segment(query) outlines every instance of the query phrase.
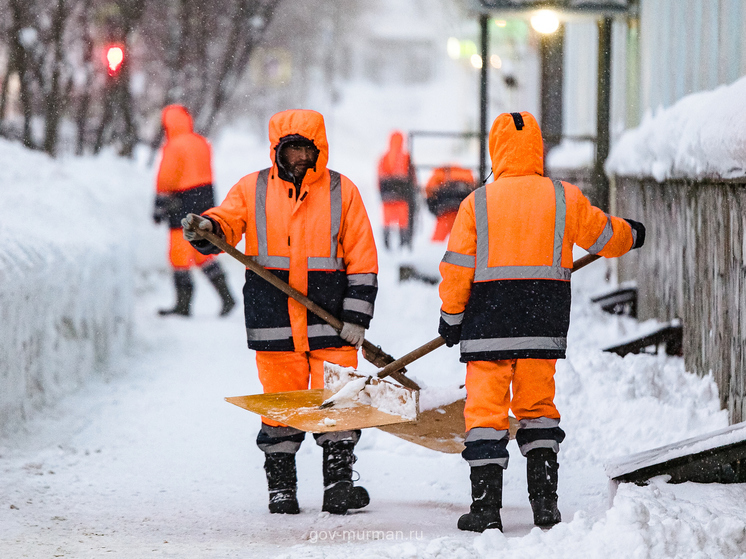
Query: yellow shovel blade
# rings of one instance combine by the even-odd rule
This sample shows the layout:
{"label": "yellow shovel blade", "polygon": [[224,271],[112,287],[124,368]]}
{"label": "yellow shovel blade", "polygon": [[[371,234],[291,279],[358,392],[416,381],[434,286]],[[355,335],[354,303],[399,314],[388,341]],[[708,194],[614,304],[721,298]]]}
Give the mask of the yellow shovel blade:
{"label": "yellow shovel blade", "polygon": [[305,390],[231,397],[224,398],[230,403],[257,414],[306,432],[318,433],[361,429],[386,425],[411,422],[412,419],[384,412],[372,406],[360,404],[349,407],[318,409],[321,403],[335,393],[333,391],[322,389]]}
{"label": "yellow shovel blade", "polygon": [[[464,412],[465,400],[461,399],[439,408],[420,411],[416,422],[398,424],[382,425],[379,429],[400,438],[421,446],[444,453],[461,453],[464,449],[465,427]],[[518,428],[518,422],[514,417],[509,416],[510,426],[509,430],[511,439],[515,439],[515,434]]]}

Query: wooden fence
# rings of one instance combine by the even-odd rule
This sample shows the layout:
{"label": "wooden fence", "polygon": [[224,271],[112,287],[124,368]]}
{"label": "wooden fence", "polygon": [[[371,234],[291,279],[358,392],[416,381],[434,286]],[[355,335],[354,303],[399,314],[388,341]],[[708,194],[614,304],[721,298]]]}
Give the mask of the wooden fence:
{"label": "wooden fence", "polygon": [[638,287],[638,317],[642,320],[654,318],[664,321],[680,318],[684,327],[683,342],[685,364],[688,370],[703,375],[712,372],[719,388],[722,407],[729,410],[731,423],[746,421],[746,179],[715,181],[671,180],[659,183],[652,179],[617,177],[612,181],[612,213],[644,222],[647,230],[645,247],[628,255],[619,264],[619,281],[635,280]]}

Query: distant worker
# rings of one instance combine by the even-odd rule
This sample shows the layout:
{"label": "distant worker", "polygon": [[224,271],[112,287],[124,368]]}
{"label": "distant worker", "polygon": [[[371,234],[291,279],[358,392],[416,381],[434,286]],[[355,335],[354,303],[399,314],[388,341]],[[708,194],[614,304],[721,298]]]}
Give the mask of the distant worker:
{"label": "distant worker", "polygon": [[167,220],[170,230],[170,241],[169,254],[176,292],[176,303],[173,308],[160,310],[159,315],[190,315],[193,286],[190,269],[195,266],[200,267],[217,291],[222,301],[221,316],[228,314],[235,305],[222,269],[214,257],[201,254],[182,237],[181,220],[189,213],[199,213],[214,206],[210,145],[205,138],[193,132],[192,119],[186,108],[180,105],[169,105],[162,110],[162,121],[166,136],[157,178],[157,189],[153,219],[157,224]]}
{"label": "distant worker", "polygon": [[[344,322],[340,333],[306,308],[248,269],[243,293],[248,347],[256,351],[257,371],[265,393],[324,388],[323,361],[353,368],[357,366],[357,353],[373,315],[377,286],[377,255],[372,229],[358,189],[348,178],[327,168],[328,146],[323,116],[312,110],[289,110],[275,114],[269,121],[271,167],[245,176],[234,185],[221,205],[205,212],[202,217],[190,214],[183,222],[185,238],[205,254],[220,252],[209,242],[196,237],[195,228],[211,231],[235,247],[244,237],[246,254]],[[305,432],[263,417],[256,445],[264,452],[270,513],[299,514],[295,455],[304,439]],[[315,434],[316,444],[322,447],[324,492],[322,510],[336,515],[367,506],[370,498],[365,488],[353,485],[354,448],[361,435],[360,429]]]}
{"label": "distant worker", "polygon": [[391,230],[395,228],[399,233],[400,247],[412,247],[412,222],[415,201],[414,197],[417,190],[416,183],[416,178],[409,154],[403,147],[403,134],[397,130],[391,133],[389,149],[380,159],[378,169],[379,188],[383,207],[383,221],[384,243],[387,249],[391,248]]}
{"label": "distant worker", "polygon": [[515,439],[527,462],[527,485],[535,525],[548,527],[561,521],[557,495],[559,446],[565,437],[555,403],[555,360],[565,358],[571,305],[570,281],[575,243],[592,254],[613,258],[644,245],[645,227],[638,222],[611,216],[591,205],[576,185],[544,177],[542,138],[540,129],[531,113],[503,113],[494,120],[488,140],[495,181],[469,195],[459,210],[440,269],[443,280],[439,286],[442,303],[439,332],[449,346],[460,343],[461,361],[466,363],[465,448],[462,455],[471,467],[472,504],[469,513],[459,518],[458,529],[481,532],[487,529],[502,529],[501,519],[503,470],[508,467],[509,408],[520,423]]}
{"label": "distant worker", "polygon": [[431,240],[435,242],[445,241],[450,233],[458,211],[460,203],[475,189],[476,185],[472,170],[452,165],[435,169],[426,186],[425,192],[427,205],[431,213],[436,216],[436,225]]}

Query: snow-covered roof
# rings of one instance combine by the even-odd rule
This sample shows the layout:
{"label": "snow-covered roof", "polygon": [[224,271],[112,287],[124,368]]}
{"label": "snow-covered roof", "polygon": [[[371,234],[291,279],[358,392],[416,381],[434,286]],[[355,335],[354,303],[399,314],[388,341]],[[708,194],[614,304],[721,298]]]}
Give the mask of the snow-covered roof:
{"label": "snow-covered roof", "polygon": [[729,179],[746,177],[746,76],[731,84],[710,91],[700,92],[686,96],[670,107],[656,111],[655,115],[646,115],[639,127],[625,132],[613,148],[605,166],[607,174],[620,176],[653,177],[659,182],[673,178],[706,179]]}

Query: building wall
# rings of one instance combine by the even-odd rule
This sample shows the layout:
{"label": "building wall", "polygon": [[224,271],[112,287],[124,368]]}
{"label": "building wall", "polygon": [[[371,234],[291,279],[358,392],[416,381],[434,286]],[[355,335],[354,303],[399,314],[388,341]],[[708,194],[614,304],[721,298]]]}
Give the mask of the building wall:
{"label": "building wall", "polygon": [[[660,107],[668,107],[686,95],[731,83],[746,73],[746,2],[742,0],[640,0],[638,21],[628,21],[625,16],[615,16],[612,41],[612,102],[611,123],[612,143],[628,128],[637,126],[646,113],[653,113]],[[566,134],[595,134],[596,119],[597,33],[595,21],[588,18],[575,19],[566,22],[564,127]]]}

